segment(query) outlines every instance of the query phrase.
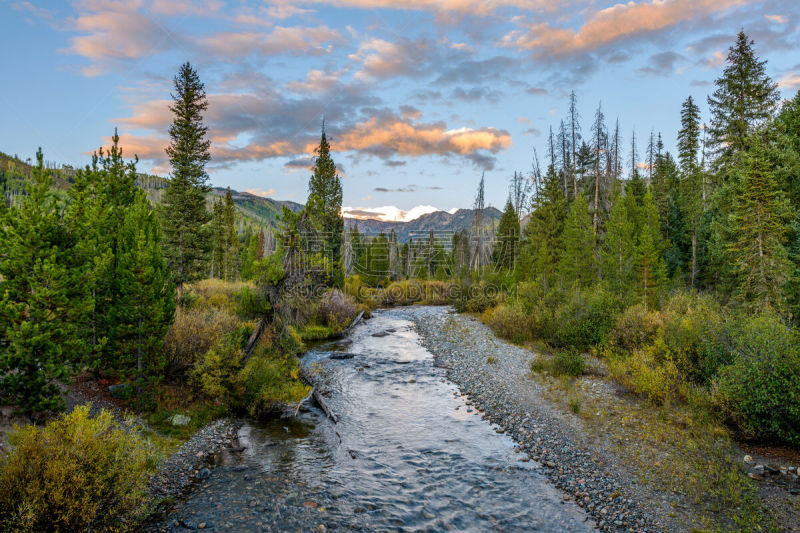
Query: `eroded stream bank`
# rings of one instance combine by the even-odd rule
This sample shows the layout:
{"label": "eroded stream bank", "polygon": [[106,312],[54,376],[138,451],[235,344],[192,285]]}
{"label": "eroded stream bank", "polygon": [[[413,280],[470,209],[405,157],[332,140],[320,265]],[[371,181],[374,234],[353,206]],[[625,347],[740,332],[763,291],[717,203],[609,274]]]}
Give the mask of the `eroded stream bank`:
{"label": "eroded stream bank", "polygon": [[[415,307],[378,311],[375,318],[354,328],[343,360],[342,351],[323,346],[306,354],[303,363],[318,373],[327,390],[327,401],[340,419],[335,425],[316,408],[301,413],[297,418],[245,424],[238,433],[242,450],[219,455],[208,479],[200,483],[162,522],[163,529],[173,531],[199,527],[220,531],[351,530],[374,531],[420,530],[437,531],[592,531],[596,526],[590,515],[551,484],[537,462],[528,460],[510,437],[486,420],[446,377],[445,370],[436,366],[433,354],[423,346],[415,324],[423,324],[447,313],[445,308]],[[381,338],[372,334],[389,332]]]}

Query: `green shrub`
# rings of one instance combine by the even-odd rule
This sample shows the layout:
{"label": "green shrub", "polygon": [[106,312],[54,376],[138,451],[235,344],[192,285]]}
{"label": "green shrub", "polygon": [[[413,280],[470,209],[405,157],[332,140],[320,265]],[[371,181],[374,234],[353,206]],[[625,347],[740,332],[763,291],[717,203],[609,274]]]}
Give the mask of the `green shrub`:
{"label": "green shrub", "polygon": [[344,292],[357,302],[364,305],[369,309],[373,309],[377,307],[376,295],[378,291],[368,286],[359,275],[355,275],[348,277],[345,281]]}
{"label": "green shrub", "polygon": [[0,458],[0,530],[24,532],[57,531],[121,531],[135,529],[137,521],[145,516],[149,510],[147,488],[149,475],[158,458],[149,443],[132,430],[117,423],[109,412],[103,410],[97,417],[89,418],[89,406],[82,406],[42,427],[28,426],[16,428],[9,438],[13,449],[7,456]]}
{"label": "green shrub", "polygon": [[301,381],[299,375],[299,363],[296,357],[292,355],[276,353],[263,344],[256,351],[248,360],[238,376],[238,381],[244,389],[243,406],[251,416],[261,417],[282,409],[287,405],[296,404],[308,394],[310,388]]}
{"label": "green shrub", "polygon": [[578,376],[582,375],[586,369],[586,363],[585,358],[582,353],[574,350],[567,350],[565,351],[559,351],[553,356],[552,365],[552,370],[555,375]]}
{"label": "green shrub", "polygon": [[663,323],[661,333],[666,351],[681,373],[695,383],[705,384],[715,375],[719,367],[729,361],[727,348],[721,342],[720,336],[723,326],[723,316],[718,304],[710,297],[688,292],[681,292],[670,298],[665,304],[663,312]]}
{"label": "green shrub", "polygon": [[531,362],[531,370],[538,373],[547,372],[557,376],[567,376],[576,377],[585,373],[586,367],[585,357],[579,352],[572,350],[558,351],[552,358],[539,355]]}
{"label": "green shrub", "polygon": [[455,285],[450,282],[430,280],[409,279],[390,283],[387,287],[378,291],[381,304],[387,306],[420,304],[429,305],[445,305],[451,303],[451,298]]}
{"label": "green shrub", "polygon": [[296,355],[305,351],[305,346],[300,335],[294,327],[290,326],[286,326],[282,328],[278,338],[278,345],[281,352],[290,355]]}
{"label": "green shrub", "polygon": [[642,348],[653,343],[663,323],[663,315],[657,311],[647,311],[643,305],[639,304],[628,308],[617,318],[615,326],[609,333],[608,342],[612,349],[620,349],[629,353],[636,349]]}
{"label": "green shrub", "polygon": [[713,392],[714,401],[745,437],[763,440],[774,440],[800,446],[800,349],[798,335],[776,316],[763,315],[752,318],[740,320],[737,334],[730,337],[733,362],[721,368],[714,381]]}
{"label": "green shrub", "polygon": [[455,297],[452,302],[458,312],[467,312],[482,313],[487,309],[495,306],[502,302],[505,296],[501,291],[499,287],[482,280],[477,283],[463,283],[452,288]]}
{"label": "green shrub", "polygon": [[608,333],[614,325],[617,312],[616,304],[612,295],[600,286],[592,288],[570,291],[565,302],[556,310],[549,325],[544,331],[546,340],[560,347],[585,350],[594,345],[602,344],[605,340]]}
{"label": "green shrub", "polygon": [[245,320],[251,320],[259,318],[263,316],[269,311],[271,307],[264,291],[259,290],[245,285],[240,291],[236,293],[234,298],[235,304],[235,314]]}
{"label": "green shrub", "polygon": [[304,326],[300,327],[297,331],[302,341],[314,341],[329,339],[337,333],[331,327],[315,324],[307,324]]}
{"label": "green shrub", "polygon": [[192,295],[189,300],[184,302],[184,307],[199,310],[212,310],[223,311],[230,314],[234,313],[237,305],[237,297],[243,290],[252,288],[252,284],[248,282],[235,282],[216,279],[205,279],[193,283],[189,288]]}

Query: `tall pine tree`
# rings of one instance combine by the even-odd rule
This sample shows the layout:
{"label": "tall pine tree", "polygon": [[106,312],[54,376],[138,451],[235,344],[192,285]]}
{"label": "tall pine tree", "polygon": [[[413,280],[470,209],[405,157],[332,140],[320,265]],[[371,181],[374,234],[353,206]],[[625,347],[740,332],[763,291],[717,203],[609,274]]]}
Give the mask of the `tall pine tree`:
{"label": "tall pine tree", "polygon": [[343,274],[341,257],[342,239],[344,224],[341,212],[342,204],[342,187],[340,178],[337,173],[336,166],[330,154],[330,147],[323,124],[319,146],[316,150],[316,155],[313,173],[309,181],[309,194],[306,210],[308,214],[310,223],[320,238],[325,249],[325,254],[330,262],[330,282],[335,286],[343,286]]}
{"label": "tall pine tree", "polygon": [[785,247],[790,211],[786,197],[778,187],[766,155],[766,149],[759,135],[748,141],[750,149],[744,158],[731,218],[730,239],[727,250],[732,264],[736,283],[735,296],[747,305],[756,309],[772,308],[782,310],[784,305],[784,285],[789,278],[791,268]]}
{"label": "tall pine tree", "polygon": [[563,240],[563,253],[560,263],[560,272],[564,286],[589,286],[595,279],[594,257],[595,239],[588,204],[583,194],[579,194],[572,202],[564,227]]}
{"label": "tall pine tree", "polygon": [[519,250],[520,226],[518,217],[513,204],[511,198],[509,197],[498,225],[497,235],[495,245],[493,252],[495,266],[501,269],[510,270],[515,266],[517,257]]}
{"label": "tall pine tree", "polygon": [[179,299],[182,294],[183,285],[204,275],[209,248],[208,229],[205,224],[211,219],[206,207],[205,195],[209,191],[208,178],[205,168],[210,159],[210,141],[206,138],[207,128],[203,123],[203,114],[208,105],[204,86],[193,67],[188,62],[183,64],[174,79],[175,92],[172,96],[173,102],[170,108],[174,116],[169,132],[172,141],[166,150],[172,169],[172,176],[163,198],[162,221],[165,254],[170,271],[177,286]]}
{"label": "tall pine tree", "polygon": [[711,112],[711,139],[723,163],[732,155],[747,149],[748,140],[753,132],[772,117],[779,101],[777,86],[766,73],[766,61],[761,61],[756,55],[753,47],[754,43],[742,30],[737,35],[734,45],[730,47],[723,75],[715,81],[716,89],[708,99]]}

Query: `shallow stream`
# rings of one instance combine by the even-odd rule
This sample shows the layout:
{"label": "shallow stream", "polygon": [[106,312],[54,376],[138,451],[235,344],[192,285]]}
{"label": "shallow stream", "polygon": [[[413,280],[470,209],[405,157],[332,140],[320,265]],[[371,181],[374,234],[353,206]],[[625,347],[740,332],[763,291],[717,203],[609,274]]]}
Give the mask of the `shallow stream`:
{"label": "shallow stream", "polygon": [[[212,476],[175,505],[165,522],[172,531],[202,525],[212,531],[318,531],[327,530],[398,531],[591,531],[594,525],[573,502],[564,502],[561,493],[549,484],[534,463],[515,451],[515,443],[480,416],[434,363],[433,355],[421,346],[413,321],[448,311],[444,308],[418,307],[383,310],[353,329],[347,348],[323,345],[306,354],[302,362],[316,370],[332,390],[326,401],[340,419],[336,425],[314,406],[294,418],[245,424],[238,433],[243,452],[222,454],[212,469]],[[331,355],[354,354],[349,359],[331,359]],[[375,337],[373,333],[388,332],[387,336]]]}

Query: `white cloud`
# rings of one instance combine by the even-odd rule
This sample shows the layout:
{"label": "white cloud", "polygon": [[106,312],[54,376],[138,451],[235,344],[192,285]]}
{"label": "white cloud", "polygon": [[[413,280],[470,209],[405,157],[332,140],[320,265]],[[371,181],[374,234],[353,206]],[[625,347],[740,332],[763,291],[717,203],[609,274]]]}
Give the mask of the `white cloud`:
{"label": "white cloud", "polygon": [[407,222],[418,218],[423,215],[441,210],[431,205],[420,205],[414,207],[409,210],[403,210],[395,206],[365,207],[342,207],[342,213],[345,218],[364,219],[373,219],[383,221]]}

